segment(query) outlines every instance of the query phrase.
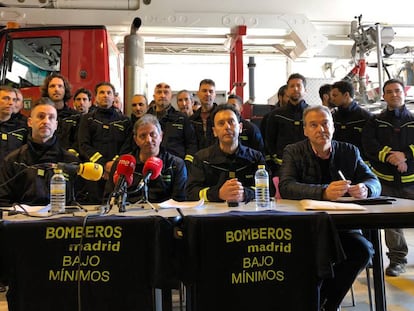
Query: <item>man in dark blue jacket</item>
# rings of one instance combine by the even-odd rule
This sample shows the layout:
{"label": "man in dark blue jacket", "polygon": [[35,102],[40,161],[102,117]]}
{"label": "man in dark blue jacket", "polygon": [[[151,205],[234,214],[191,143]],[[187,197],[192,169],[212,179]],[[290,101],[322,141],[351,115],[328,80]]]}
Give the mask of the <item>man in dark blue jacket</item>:
{"label": "man in dark blue jacket", "polygon": [[[329,108],[321,105],[307,108],[304,112],[303,118],[304,124],[304,134],[309,139],[287,146],[284,151],[280,177],[280,194],[285,199],[336,200],[343,196],[348,195],[357,198],[364,198],[378,196],[381,192],[381,186],[377,178],[363,161],[357,148],[350,144],[332,140],[334,129],[333,120]],[[372,244],[364,238],[359,230],[344,230],[339,232],[340,239],[347,259],[334,266],[334,279],[325,280],[321,288],[321,296],[322,310],[329,311],[336,311],[357,276],[368,264],[373,254]],[[340,171],[345,175],[346,180],[341,179]]]}

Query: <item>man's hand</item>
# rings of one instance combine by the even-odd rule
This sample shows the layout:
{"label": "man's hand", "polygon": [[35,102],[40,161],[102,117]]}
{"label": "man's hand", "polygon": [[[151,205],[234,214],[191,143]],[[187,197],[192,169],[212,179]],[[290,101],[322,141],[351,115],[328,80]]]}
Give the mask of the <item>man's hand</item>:
{"label": "man's hand", "polygon": [[109,175],[113,164],[115,162],[113,161],[109,161],[105,163],[104,172],[103,177],[101,177],[105,180],[108,180],[109,179]]}
{"label": "man's hand", "polygon": [[388,154],[386,161],[391,164],[395,166],[397,166],[401,163],[405,163],[406,162],[406,158],[404,153],[400,151],[390,151]]}
{"label": "man's hand", "polygon": [[368,197],[368,188],[363,183],[359,183],[359,184],[349,186],[348,193],[353,197],[359,199],[364,199]]}
{"label": "man's hand", "polygon": [[228,180],[223,184],[219,190],[219,198],[226,201],[233,202],[240,202],[244,201],[244,190],[243,185],[236,179],[238,178],[234,178]]}
{"label": "man's hand", "polygon": [[325,190],[323,194],[323,199],[328,200],[336,200],[341,197],[346,193],[347,193],[350,187],[350,181],[338,180],[339,181],[334,181],[330,183],[328,187]]}

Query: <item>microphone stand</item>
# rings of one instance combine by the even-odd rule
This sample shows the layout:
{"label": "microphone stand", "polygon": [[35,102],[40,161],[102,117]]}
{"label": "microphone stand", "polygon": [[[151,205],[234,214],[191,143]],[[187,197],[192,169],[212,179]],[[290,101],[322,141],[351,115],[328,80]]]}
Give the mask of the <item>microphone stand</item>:
{"label": "microphone stand", "polygon": [[137,204],[148,204],[151,208],[157,212],[158,212],[158,210],[150,201],[149,203],[148,196],[148,183],[149,179],[144,179],[143,182],[144,182],[143,189],[143,193],[141,197],[136,203]]}
{"label": "microphone stand", "polygon": [[120,191],[120,195],[118,199],[118,204],[117,202],[119,212],[125,212],[126,210],[127,189],[127,184],[128,183],[124,182],[121,187]]}

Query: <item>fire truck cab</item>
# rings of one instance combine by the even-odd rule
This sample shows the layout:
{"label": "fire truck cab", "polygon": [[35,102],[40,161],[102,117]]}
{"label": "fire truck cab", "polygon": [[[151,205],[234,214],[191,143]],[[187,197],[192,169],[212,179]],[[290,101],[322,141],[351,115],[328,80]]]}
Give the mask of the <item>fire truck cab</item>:
{"label": "fire truck cab", "polygon": [[97,83],[104,81],[109,81],[114,84],[115,88],[120,91],[122,90],[122,67],[120,54],[104,26],[50,26],[34,28],[7,28],[0,30],[0,84],[7,84],[20,89],[23,93],[24,103],[23,113],[29,113],[32,101],[40,97],[40,88],[46,76],[54,72],[58,72],[67,77],[72,86],[72,91],[82,87],[89,89],[94,93],[94,88]]}

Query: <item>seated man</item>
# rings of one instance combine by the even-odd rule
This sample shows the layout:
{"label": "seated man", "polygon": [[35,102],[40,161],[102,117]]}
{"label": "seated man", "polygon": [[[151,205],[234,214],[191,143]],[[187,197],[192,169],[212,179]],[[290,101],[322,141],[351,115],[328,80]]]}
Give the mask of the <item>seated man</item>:
{"label": "seated man", "polygon": [[[61,148],[58,143],[55,133],[57,126],[57,112],[52,101],[48,98],[42,98],[35,103],[28,120],[28,126],[32,129],[28,138],[27,143],[9,154],[4,160],[4,165],[0,172],[0,205],[5,206],[10,206],[14,203],[21,203],[31,205],[45,205],[49,204],[50,198],[50,179],[54,173],[51,163],[65,162],[68,163],[78,163],[79,161],[77,157]],[[73,181],[66,189],[66,199],[68,203],[72,198]]]}
{"label": "seated man", "polygon": [[[231,202],[247,202],[254,199],[254,176],[259,164],[264,164],[264,158],[261,152],[239,144],[239,136],[243,126],[240,122],[240,116],[234,106],[229,104],[224,104],[216,107],[211,116],[214,124],[212,128],[214,135],[219,141],[208,147],[196,152],[191,168],[187,185],[187,195],[189,200],[195,200],[204,199],[205,201],[216,202],[224,201]],[[271,190],[271,194],[275,192]]]}
{"label": "seated man", "polygon": [[[134,178],[132,184],[128,189],[131,193],[136,189],[143,176],[142,172],[144,165],[148,158],[155,156],[160,158],[163,162],[163,166],[160,176],[154,180],[150,180],[148,184],[148,201],[152,203],[162,202],[171,198],[178,201],[182,201],[186,199],[185,192],[185,185],[187,178],[187,172],[184,160],[165,151],[160,145],[162,141],[163,135],[159,121],[154,115],[145,114],[135,123],[133,128],[134,140],[138,148],[135,157],[137,161],[134,174]],[[105,197],[107,198],[113,191],[115,186],[113,180],[113,176],[119,163],[119,157],[112,167],[110,175],[105,187]],[[140,200],[143,196],[143,190],[127,195],[127,201],[134,203]]]}
{"label": "seated man", "polygon": [[[285,147],[283,155],[283,163],[281,167],[280,182],[279,186],[281,195],[284,199],[299,199],[336,200],[341,197],[347,195],[357,198],[364,198],[378,196],[381,192],[381,187],[377,178],[363,161],[357,148],[353,145],[332,140],[334,129],[333,120],[329,108],[322,106],[311,106],[303,112],[304,128],[304,133],[307,139]],[[359,230],[338,231],[346,257],[346,260],[334,266],[334,278],[323,282],[321,289],[321,298],[322,310],[336,311],[357,276],[368,264],[373,254],[372,244],[363,237]],[[342,180],[339,171],[343,173],[347,180]]]}

